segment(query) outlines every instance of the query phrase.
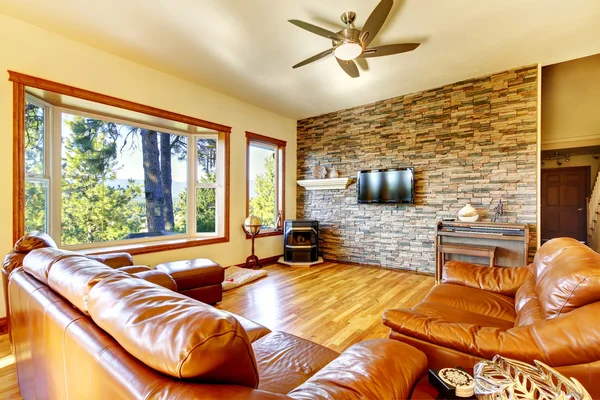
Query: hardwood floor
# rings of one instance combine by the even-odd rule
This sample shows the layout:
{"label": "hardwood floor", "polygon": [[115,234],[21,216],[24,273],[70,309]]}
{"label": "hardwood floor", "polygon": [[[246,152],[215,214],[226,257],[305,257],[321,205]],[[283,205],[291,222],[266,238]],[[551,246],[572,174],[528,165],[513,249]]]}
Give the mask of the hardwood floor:
{"label": "hardwood floor", "polygon": [[387,336],[388,330],[381,322],[382,312],[389,308],[410,307],[421,300],[434,283],[433,277],[407,272],[365,267],[349,264],[326,263],[311,268],[285,267],[278,264],[265,267],[269,272],[269,276],[251,284],[224,293],[224,299],[217,307],[240,315],[255,321],[273,330],[281,330],[311,340],[340,352],[356,342],[367,339]]}
{"label": "hardwood floor", "polygon": [[[386,337],[389,330],[381,323],[381,314],[388,308],[410,307],[420,300],[434,284],[433,277],[407,272],[365,267],[349,264],[325,263],[312,268],[286,267],[276,264],[264,267],[270,274],[256,282],[225,292],[223,301],[216,307],[230,311],[255,321],[273,330],[282,330],[316,342],[340,352],[355,343],[366,339]],[[16,378],[14,359],[11,353],[7,334],[0,337],[0,399],[20,399]]]}

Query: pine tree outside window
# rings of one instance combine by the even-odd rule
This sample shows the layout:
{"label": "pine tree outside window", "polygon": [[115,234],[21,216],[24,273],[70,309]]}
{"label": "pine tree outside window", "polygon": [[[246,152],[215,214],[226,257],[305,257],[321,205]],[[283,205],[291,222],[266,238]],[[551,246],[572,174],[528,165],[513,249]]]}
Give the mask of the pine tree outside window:
{"label": "pine tree outside window", "polygon": [[285,147],[287,142],[246,131],[247,143],[247,214],[260,218],[262,224],[261,235],[281,234],[284,216],[284,195]]}

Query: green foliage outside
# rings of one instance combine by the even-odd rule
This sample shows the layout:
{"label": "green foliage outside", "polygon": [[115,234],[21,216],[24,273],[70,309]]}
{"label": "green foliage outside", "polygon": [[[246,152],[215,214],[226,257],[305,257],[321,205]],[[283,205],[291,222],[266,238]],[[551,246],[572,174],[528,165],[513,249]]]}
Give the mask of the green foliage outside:
{"label": "green foliage outside", "polygon": [[[78,116],[67,122],[73,134],[63,139],[61,219],[62,219],[61,242],[65,245],[70,245],[122,240],[133,234],[148,232],[146,208],[148,199],[144,199],[143,186],[130,180],[126,185],[117,187],[109,183],[117,178],[116,172],[123,166],[118,163],[119,156],[127,156],[125,145],[118,147],[117,140],[128,144],[130,150],[137,150],[136,144],[140,139],[141,130],[137,128]],[[49,198],[48,188],[44,173],[44,108],[27,102],[25,126],[26,142],[25,165],[28,178],[25,187],[25,213],[26,231],[38,230],[48,232],[46,209]],[[215,232],[215,188],[197,189],[197,232]],[[203,182],[216,183],[215,162],[216,139],[202,139],[197,141],[198,162],[204,173]],[[173,202],[174,227],[171,232],[185,233],[187,217],[187,194],[185,190]],[[176,157],[180,160],[185,160],[187,153],[187,139],[177,135],[167,135],[172,139],[165,155],[161,149],[160,157]],[[144,175],[150,173],[144,164]]]}
{"label": "green foliage outside", "polygon": [[[211,233],[216,231],[216,189],[212,188],[197,188],[196,205],[196,214],[197,218],[196,225],[196,233]],[[174,205],[175,223],[175,229],[182,232],[186,232],[187,219],[185,211],[187,206],[187,189],[180,193],[178,198]],[[210,183],[216,182],[216,174],[207,172],[207,176],[201,180],[201,182]]]}
{"label": "green foliage outside", "polygon": [[145,210],[142,209],[143,205],[134,200],[141,194],[141,186],[131,181],[125,188],[108,186],[107,182],[116,179],[116,171],[120,168],[116,160],[117,154],[117,147],[112,135],[116,128],[114,124],[76,116],[69,124],[73,135],[67,138],[65,143],[66,153],[64,160],[62,183],[62,243],[66,245],[120,240],[132,232],[139,232],[143,227]]}
{"label": "green foliage outside", "polygon": [[264,161],[265,170],[266,171],[256,177],[255,186],[255,195],[250,201],[249,210],[250,214],[259,217],[263,226],[271,227],[275,227],[275,160],[274,155],[266,157]]}
{"label": "green foliage outside", "polygon": [[[44,124],[45,120],[44,115],[44,109],[28,102],[25,108],[25,141],[26,145],[25,158],[25,168],[27,173],[36,176],[43,178],[44,174]],[[27,232],[36,231],[47,231],[46,211],[46,203],[47,195],[45,182],[41,181],[26,182],[25,189],[25,197],[26,201],[25,208],[26,213],[25,218],[26,223],[25,228]]]}

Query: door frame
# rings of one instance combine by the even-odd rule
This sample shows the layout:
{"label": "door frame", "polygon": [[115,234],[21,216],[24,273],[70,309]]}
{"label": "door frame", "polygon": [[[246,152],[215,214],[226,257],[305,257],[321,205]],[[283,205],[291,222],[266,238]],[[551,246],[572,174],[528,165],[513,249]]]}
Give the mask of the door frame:
{"label": "door frame", "polygon": [[572,170],[581,169],[585,171],[585,216],[586,238],[586,244],[588,241],[588,235],[589,217],[588,212],[589,200],[591,193],[591,166],[586,166],[561,167],[555,168],[544,168],[540,169],[540,224],[539,222],[540,230],[540,240],[542,239],[541,236],[542,228],[541,230],[542,220],[542,207],[543,183],[542,174],[546,171]]}

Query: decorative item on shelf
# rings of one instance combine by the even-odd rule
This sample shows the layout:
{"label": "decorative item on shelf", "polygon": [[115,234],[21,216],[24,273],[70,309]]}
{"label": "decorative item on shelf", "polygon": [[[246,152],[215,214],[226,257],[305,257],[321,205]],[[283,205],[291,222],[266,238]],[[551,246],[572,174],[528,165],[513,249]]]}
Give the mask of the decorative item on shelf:
{"label": "decorative item on shelf", "polygon": [[313,178],[316,179],[324,179],[327,173],[327,171],[326,167],[318,165],[320,166],[317,166],[313,167]]}
{"label": "decorative item on shelf", "polygon": [[459,220],[465,222],[474,222],[478,220],[479,216],[475,208],[472,207],[471,204],[467,204],[467,205],[460,210],[459,209],[458,216]]}
{"label": "decorative item on shelf", "polygon": [[511,399],[516,400],[534,399],[545,400],[591,400],[592,398],[583,386],[574,378],[568,379],[554,369],[541,362],[534,360],[535,366],[519,361],[506,358],[496,355],[491,361],[487,360],[477,363],[474,368],[474,374],[475,382],[474,389],[478,399],[491,400]]}
{"label": "decorative item on shelf", "polygon": [[254,244],[255,238],[259,233],[261,229],[261,220],[257,217],[251,215],[247,217],[242,225],[242,229],[243,229],[245,233],[251,236],[251,255],[247,257],[246,261],[245,268],[251,266],[254,268],[258,267],[261,268],[262,266],[259,261],[258,257],[255,254],[255,248]]}
{"label": "decorative item on shelf", "polygon": [[282,221],[282,212],[283,211],[279,210],[278,211],[275,224],[275,230],[279,231],[283,228],[281,227]]}
{"label": "decorative item on shelf", "polygon": [[502,217],[504,213],[504,204],[502,201],[502,199],[500,199],[498,205],[493,209],[494,213],[493,222],[499,222],[500,217]]}
{"label": "decorative item on shelf", "polygon": [[335,179],[339,177],[340,175],[339,171],[337,170],[335,166],[333,166],[330,171],[329,176],[330,178]]}

